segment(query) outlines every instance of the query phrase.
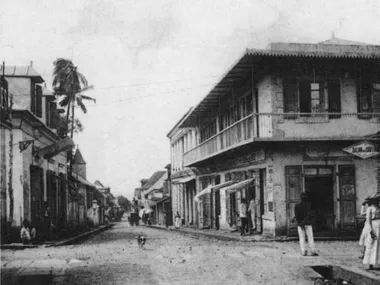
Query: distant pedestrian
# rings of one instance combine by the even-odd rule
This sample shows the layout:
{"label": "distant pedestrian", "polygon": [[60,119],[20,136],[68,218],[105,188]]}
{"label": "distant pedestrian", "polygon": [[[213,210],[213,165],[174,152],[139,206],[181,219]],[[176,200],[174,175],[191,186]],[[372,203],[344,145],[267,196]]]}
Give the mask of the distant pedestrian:
{"label": "distant pedestrian", "polygon": [[23,227],[21,228],[20,235],[21,240],[23,244],[29,244],[31,242],[30,227],[29,221],[25,219],[23,222]]}
{"label": "distant pedestrian", "polygon": [[380,193],[370,197],[369,202],[368,201],[369,206],[366,213],[366,222],[369,228],[367,233],[365,235],[365,252],[363,260],[363,264],[369,266],[368,270],[372,270],[376,265],[376,267],[380,265],[380,209],[379,205],[380,199]]}
{"label": "distant pedestrian", "polygon": [[303,256],[307,256],[306,243],[306,237],[307,235],[308,242],[311,252],[312,257],[319,255],[316,253],[313,234],[313,228],[314,218],[313,213],[311,209],[311,206],[308,200],[308,195],[305,193],[301,193],[301,201],[295,205],[295,218],[298,224],[298,231],[301,253]]}
{"label": "distant pedestrian", "polygon": [[181,228],[180,227],[181,218],[179,212],[177,211],[175,218],[175,228],[177,229]]}
{"label": "distant pedestrian", "polygon": [[248,227],[247,212],[247,206],[246,199],[242,197],[239,209],[239,215],[241,222],[241,226],[240,230],[241,232],[241,236],[244,236],[246,231],[248,231]]}
{"label": "distant pedestrian", "polygon": [[250,230],[255,231],[257,229],[256,220],[256,202],[254,198],[251,198],[249,206],[248,211],[250,214],[252,225],[252,229]]}

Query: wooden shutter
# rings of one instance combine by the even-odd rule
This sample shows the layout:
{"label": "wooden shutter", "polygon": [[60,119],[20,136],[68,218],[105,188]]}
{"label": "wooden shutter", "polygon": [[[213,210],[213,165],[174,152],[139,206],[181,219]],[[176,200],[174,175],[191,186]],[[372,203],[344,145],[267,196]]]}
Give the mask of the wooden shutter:
{"label": "wooden shutter", "polygon": [[230,193],[227,191],[225,191],[226,199],[226,219],[227,223],[231,226],[231,210]]}
{"label": "wooden shutter", "polygon": [[37,117],[41,118],[42,116],[42,87],[39,85],[35,85],[36,89],[36,113],[35,113]]}
{"label": "wooden shutter", "polygon": [[44,195],[44,182],[43,177],[44,173],[42,169],[38,167],[32,165],[30,168],[31,190],[31,222],[40,223],[42,206]]}
{"label": "wooden shutter", "polygon": [[297,235],[297,222],[292,220],[295,216],[294,209],[295,205],[299,202],[302,190],[302,170],[301,166],[293,166],[289,167],[286,167],[286,190],[288,225],[288,235]]}
{"label": "wooden shutter", "polygon": [[[299,111],[298,104],[298,91],[297,80],[294,78],[286,78],[284,81],[284,112],[287,113],[296,113]],[[286,118],[291,119],[297,117],[295,116],[290,116],[292,117],[287,116]]]}
{"label": "wooden shutter", "polygon": [[32,80],[31,82],[31,111],[34,115],[36,112],[36,85]]}
{"label": "wooden shutter", "polygon": [[[328,93],[328,112],[331,113],[341,113],[341,95],[340,80],[338,79],[332,79],[327,82]],[[333,119],[335,118],[339,118],[342,116],[340,115],[329,115],[329,118]]]}
{"label": "wooden shutter", "polygon": [[[372,87],[369,78],[366,78],[362,77],[364,78],[359,78],[357,81],[357,99],[358,113],[369,113],[372,111],[371,104],[371,99]],[[358,116],[361,119],[367,119],[371,118],[371,114],[366,114],[364,115],[362,114]]]}
{"label": "wooden shutter", "polygon": [[308,80],[301,80],[299,83],[299,94],[300,108],[300,112],[303,113],[310,113],[311,111],[311,82]]}
{"label": "wooden shutter", "polygon": [[[372,108],[374,113],[380,113],[380,85],[378,82],[377,84],[373,84],[372,99],[372,104],[373,108]],[[376,116],[379,118],[379,115]]]}
{"label": "wooden shutter", "polygon": [[341,215],[341,225],[342,229],[349,230],[354,230],[356,223],[356,201],[355,178],[355,168],[352,164],[348,166],[339,166],[340,203]]}

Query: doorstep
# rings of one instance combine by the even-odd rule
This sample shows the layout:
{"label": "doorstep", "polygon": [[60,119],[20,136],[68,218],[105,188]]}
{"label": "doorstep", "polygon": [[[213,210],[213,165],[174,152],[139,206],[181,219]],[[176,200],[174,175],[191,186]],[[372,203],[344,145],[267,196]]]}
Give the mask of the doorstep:
{"label": "doorstep", "polygon": [[116,224],[114,223],[109,223],[111,224],[104,225],[94,229],[88,232],[86,232],[76,236],[62,240],[52,241],[48,241],[44,243],[40,244],[24,245],[26,244],[18,243],[4,244],[0,246],[1,249],[21,250],[31,248],[60,246],[72,244],[84,239],[92,235],[99,233],[108,229],[114,226]]}

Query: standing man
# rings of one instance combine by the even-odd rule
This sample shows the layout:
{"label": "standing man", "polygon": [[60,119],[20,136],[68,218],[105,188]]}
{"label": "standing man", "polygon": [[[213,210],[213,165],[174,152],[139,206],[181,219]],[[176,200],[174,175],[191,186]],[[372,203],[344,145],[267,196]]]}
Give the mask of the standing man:
{"label": "standing man", "polygon": [[307,236],[308,241],[312,256],[316,256],[318,255],[315,251],[315,247],[313,235],[313,227],[312,229],[313,221],[313,214],[311,210],[311,206],[308,200],[308,195],[305,193],[301,193],[301,201],[295,205],[295,217],[298,224],[298,231],[301,253],[303,256],[307,255],[306,245],[306,241],[305,237]]}
{"label": "standing man", "polygon": [[239,210],[239,215],[241,222],[241,236],[244,236],[246,231],[247,230],[248,230],[247,210],[247,206],[246,199],[242,197]]}
{"label": "standing man", "polygon": [[252,223],[252,229],[250,230],[255,231],[256,229],[256,202],[254,198],[252,197],[250,201],[250,202],[249,206],[248,211],[250,214],[251,219]]}

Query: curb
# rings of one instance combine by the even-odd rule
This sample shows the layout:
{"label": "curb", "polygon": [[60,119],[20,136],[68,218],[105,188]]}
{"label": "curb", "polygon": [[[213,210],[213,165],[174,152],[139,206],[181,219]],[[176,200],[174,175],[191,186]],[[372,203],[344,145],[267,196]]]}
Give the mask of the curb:
{"label": "curb", "polygon": [[[227,236],[204,232],[198,232],[200,231],[193,232],[180,229],[173,229],[161,227],[159,226],[149,225],[145,227],[155,228],[154,229],[176,232],[198,238],[201,236],[212,238],[219,240],[226,241],[251,242],[286,242],[299,241],[298,237],[268,238],[264,238],[259,240],[251,239],[243,239],[245,238]],[[314,241],[354,241],[358,239],[355,237],[314,237]]]}
{"label": "curb", "polygon": [[71,238],[51,244],[44,246],[47,247],[54,247],[58,246],[69,245],[78,242],[98,233],[102,232],[114,226],[116,224],[112,223],[107,225],[106,225],[96,229],[89,232],[87,232]]}
{"label": "curb", "polygon": [[49,244],[34,245],[12,244],[4,244],[0,246],[0,250],[6,249],[17,250],[21,250],[30,248],[47,247],[51,247],[67,245],[74,244],[72,243],[78,242],[87,238],[92,235],[94,235],[101,232],[106,230],[114,226],[115,222],[110,224],[106,225],[88,232],[86,232],[77,236],[64,240]]}

